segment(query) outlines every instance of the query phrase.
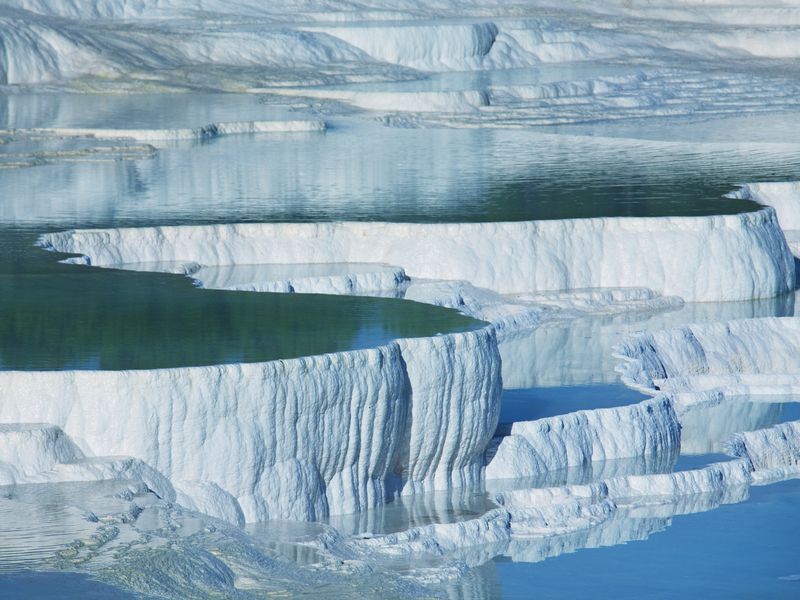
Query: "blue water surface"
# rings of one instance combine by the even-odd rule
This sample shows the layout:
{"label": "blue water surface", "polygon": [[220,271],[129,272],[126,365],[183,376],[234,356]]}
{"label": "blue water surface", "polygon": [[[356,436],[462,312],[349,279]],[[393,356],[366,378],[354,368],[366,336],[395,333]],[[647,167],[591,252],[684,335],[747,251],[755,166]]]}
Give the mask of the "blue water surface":
{"label": "blue water surface", "polygon": [[720,507],[709,512],[675,517],[665,529],[649,537],[645,543],[635,542],[597,549],[586,550],[533,564],[498,561],[494,562],[498,586],[492,595],[505,599],[539,598],[546,599],[586,598],[624,600],[693,598],[712,599],[800,599],[800,520],[797,516],[800,505],[800,481],[789,481],[760,488],[752,488],[750,501]]}

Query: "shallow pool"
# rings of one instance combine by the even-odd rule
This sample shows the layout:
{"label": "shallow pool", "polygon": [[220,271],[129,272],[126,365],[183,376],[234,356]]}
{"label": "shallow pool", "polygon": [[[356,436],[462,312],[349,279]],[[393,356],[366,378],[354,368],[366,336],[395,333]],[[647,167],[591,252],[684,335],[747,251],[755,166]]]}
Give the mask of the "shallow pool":
{"label": "shallow pool", "polygon": [[[195,290],[188,281],[176,276],[96,270],[56,264],[59,257],[32,247],[39,233],[72,228],[269,221],[369,220],[451,222],[617,216],[700,215],[754,210],[754,203],[720,197],[738,182],[793,177],[800,173],[798,155],[784,146],[725,147],[648,142],[551,135],[529,131],[400,130],[338,117],[326,134],[237,135],[203,142],[164,143],[151,158],[105,162],[60,162],[27,168],[0,170],[0,365],[6,369],[144,368],[267,360],[373,346],[398,337],[421,336],[473,328],[480,324],[448,311],[394,300],[341,297],[259,295]],[[187,126],[242,119],[303,118],[315,115],[262,104],[257,97],[219,94],[127,96],[44,95],[3,96],[0,127],[118,126],[141,127]],[[43,142],[11,140],[0,148],[5,154]]]}
{"label": "shallow pool", "polygon": [[513,557],[498,559],[482,568],[488,587],[485,597],[512,599],[533,598],[612,598],[616,600],[647,598],[671,599],[676,598],[742,599],[749,598],[794,599],[800,597],[800,548],[797,543],[800,527],[796,514],[800,499],[800,481],[790,481],[762,488],[753,488],[748,502],[719,507],[709,512],[673,517],[660,523],[646,516],[636,516],[642,526],[652,525],[652,532],[642,541],[622,541],[618,545],[565,554],[536,564],[514,561]]}

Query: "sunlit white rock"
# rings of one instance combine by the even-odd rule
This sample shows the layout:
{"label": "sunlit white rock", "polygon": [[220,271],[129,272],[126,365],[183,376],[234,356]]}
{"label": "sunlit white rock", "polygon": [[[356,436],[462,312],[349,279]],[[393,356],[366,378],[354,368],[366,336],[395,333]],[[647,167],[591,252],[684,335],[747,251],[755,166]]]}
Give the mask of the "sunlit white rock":
{"label": "sunlit white rock", "polygon": [[773,207],[776,211],[781,227],[785,230],[800,230],[800,182],[772,182],[768,183],[751,183],[743,185],[739,190],[731,194],[731,196],[753,200],[762,204]]}
{"label": "sunlit white rock", "polygon": [[0,426],[0,462],[12,467],[19,477],[24,478],[34,476],[44,471],[50,471],[56,464],[75,461],[83,457],[82,453],[59,427],[42,424],[29,424],[5,423]]}
{"label": "sunlit white rock", "polygon": [[127,129],[105,128],[36,128],[0,130],[0,135],[6,135],[18,138],[40,137],[47,138],[91,138],[105,140],[129,140],[144,142],[194,140],[199,141],[226,135],[236,135],[264,133],[311,132],[323,132],[326,126],[323,120],[276,120],[274,121],[253,121],[214,123],[195,128],[163,129]]}
{"label": "sunlit white rock", "polygon": [[[474,332],[400,341],[380,348],[265,363],[155,370],[121,371],[0,372],[0,423],[43,421],[58,425],[90,456],[126,454],[140,459],[170,479],[213,483],[236,499],[247,521],[275,518],[312,519],[339,512],[351,512],[383,502],[395,494],[479,483],[483,465],[483,451],[494,432],[499,412],[500,363],[493,331],[486,329]],[[209,502],[205,491],[195,502],[199,509]],[[183,486],[185,496],[195,488]]]}
{"label": "sunlit white rock", "polygon": [[[245,291],[344,294],[398,294],[408,280],[404,270],[400,267],[378,264],[319,264],[287,265],[272,264],[250,265],[233,265],[193,268],[187,273],[201,287],[208,289],[219,289]],[[156,270],[163,268],[157,266]]]}
{"label": "sunlit white rock", "polygon": [[697,390],[694,380],[711,383],[718,387],[726,381],[736,384],[741,376],[764,374],[800,374],[800,318],[764,318],[697,325],[687,325],[678,329],[642,333],[619,345],[615,352],[625,361],[618,367],[625,382],[643,390],[652,390],[664,387]]}
{"label": "sunlit white rock", "polygon": [[800,467],[800,421],[784,423],[767,429],[739,433],[732,437],[729,446],[730,450],[734,455],[742,457],[748,461],[754,471],[765,470],[787,467]]}
{"label": "sunlit white rock", "polygon": [[48,249],[86,255],[93,266],[110,266],[124,263],[193,261],[204,265],[333,262],[351,263],[378,262],[401,265],[411,278],[466,280],[476,286],[503,293],[610,287],[647,287],[663,295],[698,301],[741,300],[774,296],[794,289],[795,265],[772,208],[751,213],[697,218],[606,218],[505,223],[432,224],[381,223],[251,224],[70,231],[43,235],[39,242]]}
{"label": "sunlit white rock", "polygon": [[244,526],[245,518],[240,506],[235,498],[216,484],[211,482],[191,481],[181,481],[176,483],[176,501],[187,508],[218,518],[240,527]]}
{"label": "sunlit white rock", "polygon": [[680,426],[670,398],[664,396],[629,406],[576,412],[534,421],[513,423],[506,437],[501,438],[486,470],[486,479],[519,478],[535,475],[546,471],[587,464],[597,461],[637,457],[654,457],[680,445]]}

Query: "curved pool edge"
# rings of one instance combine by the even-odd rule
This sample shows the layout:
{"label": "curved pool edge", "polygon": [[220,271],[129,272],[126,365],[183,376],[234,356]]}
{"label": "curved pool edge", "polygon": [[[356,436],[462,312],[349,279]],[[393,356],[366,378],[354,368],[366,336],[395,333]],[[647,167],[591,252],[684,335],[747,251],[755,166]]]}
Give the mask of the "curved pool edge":
{"label": "curved pool edge", "polygon": [[796,286],[794,261],[773,207],[764,207],[754,212],[704,217],[626,217],[486,223],[448,223],[436,224],[380,222],[262,223],[79,230],[43,234],[38,241],[45,249],[86,256],[89,265],[112,266],[126,263],[194,262],[205,266],[268,263],[381,263],[399,265],[411,278],[461,280],[503,294],[582,288],[646,287],[666,296],[677,296],[686,301],[733,301],[772,297],[792,291]]}
{"label": "curved pool edge", "polygon": [[378,505],[401,493],[475,485],[482,479],[483,452],[497,425],[501,387],[500,358],[492,326],[471,331],[397,341],[377,348],[266,362],[147,370],[109,371],[0,371],[0,421],[4,423],[44,422],[60,427],[89,456],[128,455],[142,460],[172,481],[213,483],[236,499],[247,521],[274,519],[310,520]]}

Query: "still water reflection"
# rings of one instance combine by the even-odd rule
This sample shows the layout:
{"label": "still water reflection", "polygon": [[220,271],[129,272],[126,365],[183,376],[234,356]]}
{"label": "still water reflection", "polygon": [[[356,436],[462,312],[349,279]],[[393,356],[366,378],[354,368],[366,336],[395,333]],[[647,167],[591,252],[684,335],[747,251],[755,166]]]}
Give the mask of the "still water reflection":
{"label": "still water reflection", "polygon": [[[339,119],[326,134],[271,135],[222,138],[203,143],[166,143],[150,158],[118,162],[59,163],[23,169],[0,169],[0,366],[13,369],[144,368],[265,360],[371,346],[398,338],[474,328],[478,323],[441,309],[388,299],[260,294],[198,291],[179,276],[127,273],[59,265],[55,256],[32,247],[38,233],[69,228],[273,221],[373,220],[443,222],[627,216],[700,215],[754,210],[754,203],[721,198],[736,182],[797,177],[800,169],[796,154],[783,146],[757,145],[746,147],[678,144],[549,135],[527,131],[399,130]],[[59,95],[15,95],[0,99],[1,127],[115,126],[120,127],[196,126],[213,121],[286,117],[289,110],[261,105],[255,97],[222,95],[117,97]],[[15,152],[15,146],[88,144],[84,141],[12,140],[0,147],[0,152]]]}

